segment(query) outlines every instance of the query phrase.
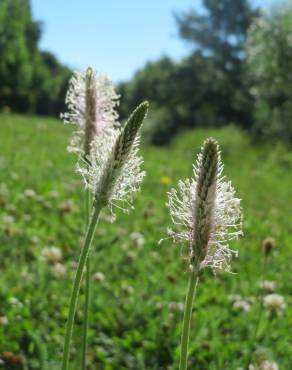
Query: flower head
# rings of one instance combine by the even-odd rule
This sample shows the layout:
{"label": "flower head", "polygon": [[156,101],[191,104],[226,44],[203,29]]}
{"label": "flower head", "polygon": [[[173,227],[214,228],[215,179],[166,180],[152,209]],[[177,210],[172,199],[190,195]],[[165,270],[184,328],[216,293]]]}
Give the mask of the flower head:
{"label": "flower head", "polygon": [[251,306],[249,302],[247,300],[241,299],[243,300],[237,300],[233,303],[232,307],[236,310],[247,312],[251,311],[250,310],[250,306]]}
{"label": "flower head", "polygon": [[0,316],[0,326],[3,326],[8,325],[9,321],[7,317],[8,316]]}
{"label": "flower head", "polygon": [[132,240],[134,245],[138,247],[142,247],[143,246],[145,242],[144,237],[140,232],[132,232],[130,235],[130,239]]}
{"label": "flower head", "polygon": [[53,247],[46,246],[48,247],[44,247],[41,253],[41,257],[43,261],[47,262],[49,264],[54,264],[61,261],[62,257],[62,253],[60,249],[58,247],[52,246]]}
{"label": "flower head", "polygon": [[149,103],[145,102],[136,108],[126,123],[123,129],[117,129],[111,133],[104,131],[101,136],[93,140],[88,163],[79,166],[78,170],[82,175],[86,185],[94,195],[95,201],[105,205],[109,204],[110,209],[120,201],[129,205],[131,203],[133,194],[139,190],[140,184],[145,174],[141,169],[142,158],[138,156],[139,142],[139,136],[138,132],[147,113]]}
{"label": "flower head", "polygon": [[105,281],[105,275],[101,272],[96,272],[95,274],[94,272],[93,279],[98,282],[102,282]]}
{"label": "flower head", "polygon": [[275,249],[276,243],[275,239],[271,237],[267,237],[263,242],[262,245],[265,256],[269,256],[274,249]]}
{"label": "flower head", "polygon": [[265,360],[261,362],[256,366],[250,365],[249,366],[248,370],[279,370],[279,367],[277,363],[271,361]]}
{"label": "flower head", "polygon": [[280,314],[286,307],[285,301],[283,296],[280,295],[275,293],[274,293],[266,295],[263,300],[264,306],[266,308],[272,313],[278,313]]}
{"label": "flower head", "polygon": [[60,278],[60,279],[64,277],[65,277],[66,273],[66,266],[63,264],[59,262],[58,262],[52,266],[52,271],[54,275],[56,278]]}
{"label": "flower head", "polygon": [[276,287],[276,283],[273,281],[264,281],[260,283],[261,288],[265,291],[269,293],[271,293],[275,291]]}
{"label": "flower head", "polygon": [[188,244],[189,248],[191,264],[197,269],[201,269],[209,266],[215,271],[219,269],[230,271],[229,261],[236,252],[229,249],[228,245],[230,240],[238,238],[241,233],[241,215],[240,200],[234,196],[235,192],[230,182],[225,181],[225,178],[221,176],[223,168],[221,161],[221,157],[218,145],[216,141],[212,139],[207,139],[202,146],[201,152],[198,156],[196,164],[193,168],[194,172],[194,176],[190,179],[184,181],[180,181],[178,185],[178,190],[172,189],[168,194],[169,199],[167,205],[174,223],[178,228],[178,230],[168,230],[168,234],[172,237],[175,242],[183,242]]}
{"label": "flower head", "polygon": [[91,144],[95,136],[99,136],[104,131],[108,132],[114,129],[118,124],[117,120],[118,116],[116,108],[119,103],[119,97],[116,93],[112,84],[108,77],[104,75],[100,75],[97,77],[95,72],[90,67],[84,73],[75,72],[69,83],[69,88],[66,97],[66,103],[68,108],[68,112],[62,114],[61,117],[65,123],[73,123],[78,125],[78,130],[74,133],[70,144],[68,150],[82,155],[83,156],[88,156],[90,152]]}
{"label": "flower head", "polygon": [[237,294],[233,294],[229,296],[229,301],[231,302],[233,310],[234,309],[240,311],[249,312],[252,305],[253,303],[254,305],[255,301],[254,297],[245,297],[245,298]]}

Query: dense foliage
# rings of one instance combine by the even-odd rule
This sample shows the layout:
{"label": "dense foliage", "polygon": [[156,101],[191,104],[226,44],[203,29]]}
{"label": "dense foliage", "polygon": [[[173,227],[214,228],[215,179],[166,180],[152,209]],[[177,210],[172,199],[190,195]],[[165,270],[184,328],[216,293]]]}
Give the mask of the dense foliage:
{"label": "dense foliage", "polygon": [[[176,15],[179,36],[190,46],[190,54],[182,60],[177,62],[166,56],[147,64],[135,74],[132,80],[118,85],[121,96],[121,119],[127,117],[132,108],[145,98],[151,102],[151,125],[145,127],[145,136],[153,143],[160,145],[168,143],[171,138],[182,130],[194,127],[219,127],[233,123],[260,137],[291,143],[292,135],[292,79],[291,75],[292,37],[291,6],[275,8],[269,13],[261,14],[253,8],[248,0],[203,0],[204,12],[192,11]],[[64,110],[64,101],[70,70],[59,63],[55,56],[39,49],[38,43],[42,32],[41,24],[32,19],[29,0],[1,0],[0,8],[0,111],[9,111],[26,112],[49,115],[57,115]]]}
{"label": "dense foliage", "polygon": [[[152,369],[177,369],[183,304],[185,297],[187,281],[185,251],[167,239],[158,245],[159,240],[166,237],[166,228],[172,225],[165,203],[167,199],[166,194],[178,181],[191,175],[194,158],[205,138],[211,135],[219,141],[228,176],[232,178],[244,210],[244,238],[232,244],[232,248],[239,251],[239,258],[232,261],[233,274],[221,273],[215,276],[207,270],[201,280],[194,308],[190,350],[190,370],[246,368],[251,348],[253,352],[251,363],[260,356],[278,362],[280,369],[290,369],[292,352],[290,326],[292,319],[292,294],[290,260],[292,238],[291,209],[292,155],[284,148],[251,144],[249,139],[237,129],[231,128],[197,130],[178,136],[169,148],[144,147],[143,152],[147,174],[140,193],[135,201],[135,208],[129,215],[119,214],[115,223],[110,225],[108,215],[104,214],[97,229],[95,247],[91,260],[93,289],[88,360],[90,369],[123,370]],[[71,287],[82,242],[80,238],[84,225],[83,190],[82,180],[73,170],[76,158],[65,150],[73,128],[51,119],[5,115],[1,115],[0,204],[0,257],[1,263],[0,286],[0,362],[5,369],[21,370],[46,369],[59,370]],[[264,308],[256,339],[254,333],[258,320],[262,296],[269,294],[268,288],[283,296],[286,308],[279,312]],[[80,349],[84,294],[84,285],[77,314],[71,369],[80,369]],[[275,237],[276,245],[266,262],[263,257],[262,242],[268,236]],[[260,283],[265,280],[275,282],[268,285],[262,290]],[[51,253],[53,245],[60,253]]]}
{"label": "dense foliage", "polygon": [[29,0],[1,0],[0,7],[0,110],[24,112],[32,112],[40,114],[53,115],[58,115],[63,108],[65,92],[67,87],[67,83],[70,73],[69,69],[61,65],[51,53],[42,51],[38,48],[38,43],[41,36],[41,24],[31,19],[32,18]]}
{"label": "dense foliage", "polygon": [[205,8],[203,16],[194,10],[185,14],[176,16],[180,36],[191,45],[191,52],[189,56],[179,63],[175,63],[168,58],[164,58],[155,62],[149,63],[134,76],[133,80],[126,84],[120,85],[123,98],[121,111],[123,115],[143,97],[148,99],[158,107],[158,114],[154,114],[159,120],[152,129],[151,136],[154,143],[165,143],[172,136],[183,128],[194,127],[218,127],[234,122],[249,130],[252,123],[252,107],[250,93],[244,77],[245,45],[247,31],[257,12],[251,8],[247,0],[234,1],[230,0],[213,1],[205,0],[203,4]]}
{"label": "dense foliage", "polygon": [[291,144],[292,140],[292,5],[287,5],[282,7],[273,9],[270,13],[263,14],[253,25],[250,30],[247,46],[248,56],[248,69],[252,83],[252,87],[251,91],[255,100],[255,125],[254,130],[256,134],[274,140],[281,140]]}

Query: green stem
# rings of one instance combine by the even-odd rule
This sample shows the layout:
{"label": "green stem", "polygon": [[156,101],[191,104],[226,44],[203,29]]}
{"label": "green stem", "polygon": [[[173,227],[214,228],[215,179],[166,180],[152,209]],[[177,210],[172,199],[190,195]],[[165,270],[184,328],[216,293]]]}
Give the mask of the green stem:
{"label": "green stem", "polygon": [[185,308],[183,320],[183,327],[181,341],[181,350],[179,370],[187,370],[188,355],[188,351],[189,337],[191,320],[192,308],[198,282],[199,279],[197,271],[193,271],[190,275],[189,281],[188,290],[185,303]]}
{"label": "green stem", "polygon": [[[86,357],[87,352],[88,330],[89,315],[90,299],[90,283],[91,279],[90,274],[91,274],[90,263],[89,257],[86,262],[85,283],[85,299],[83,323],[83,330],[82,345],[81,368],[82,370],[86,370]],[[88,227],[90,218],[91,200],[90,191],[86,188],[85,201],[85,218],[86,228]]]}
{"label": "green stem", "polygon": [[94,209],[89,226],[87,232],[83,248],[81,252],[79,260],[70,300],[69,312],[66,327],[62,365],[61,370],[68,370],[69,356],[70,345],[73,329],[74,320],[75,316],[78,297],[83,273],[84,269],[90,250],[92,241],[97,224],[100,212],[104,205],[99,203],[94,205]]}

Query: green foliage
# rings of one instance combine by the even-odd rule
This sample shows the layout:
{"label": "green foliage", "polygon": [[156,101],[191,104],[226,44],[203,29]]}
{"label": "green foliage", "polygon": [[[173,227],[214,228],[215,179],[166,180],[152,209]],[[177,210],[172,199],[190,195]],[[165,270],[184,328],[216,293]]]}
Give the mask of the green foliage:
{"label": "green foliage", "polygon": [[197,11],[193,10],[184,14],[176,16],[179,28],[180,37],[192,43],[197,50],[201,50],[205,54],[210,53],[216,60],[219,65],[227,70],[238,69],[238,61],[241,56],[246,37],[247,30],[253,18],[256,14],[256,11],[252,10],[248,0],[237,0],[236,2],[232,0],[204,0],[203,3],[205,10],[204,15],[199,14]]}
{"label": "green foliage", "polygon": [[57,115],[63,107],[64,102],[65,91],[70,71],[59,63],[54,56],[47,52],[43,52],[38,49],[38,44],[41,34],[41,24],[32,20],[30,5],[29,0],[1,0],[0,5],[0,53],[1,57],[0,62],[0,110],[10,110],[22,112],[33,112],[43,114]]}
{"label": "green foliage", "polygon": [[[187,279],[184,251],[167,239],[158,246],[157,241],[166,236],[166,227],[172,224],[166,206],[166,192],[180,180],[190,176],[194,159],[205,139],[211,135],[219,142],[228,177],[233,181],[244,210],[244,238],[231,246],[239,251],[239,258],[232,262],[233,274],[213,274],[206,270],[199,286],[193,313],[190,347],[190,368],[195,370],[210,369],[236,369],[245,366],[260,304],[258,298],[250,307],[250,311],[246,312],[233,308],[229,300],[229,294],[240,294],[243,298],[256,297],[261,279],[261,267],[263,260],[261,241],[270,235],[276,239],[276,247],[269,260],[264,279],[276,281],[276,292],[284,296],[287,307],[281,316],[270,316],[264,311],[257,340],[253,345],[253,351],[261,351],[269,359],[278,361],[280,369],[289,369],[292,355],[290,325],[292,318],[292,291],[290,279],[290,251],[292,242],[291,209],[292,156],[283,146],[254,146],[244,134],[234,127],[217,129],[197,129],[181,135],[167,148],[143,147],[143,153],[147,175],[135,202],[135,208],[129,215],[119,214],[114,224],[108,223],[108,214],[103,215],[96,234],[94,252],[91,259],[93,284],[89,337],[88,368],[113,370],[118,369],[177,369],[182,317],[181,304],[185,299]],[[1,114],[0,201],[0,257],[1,263],[0,286],[0,359],[6,358],[6,368],[13,355],[19,361],[13,370],[40,369],[41,360],[51,370],[59,370],[71,286],[81,246],[80,233],[84,229],[83,190],[82,180],[73,171],[76,158],[65,151],[73,128],[51,119]],[[84,285],[81,290],[81,300],[77,313],[71,370],[79,370],[84,290]],[[45,245],[60,247],[62,254],[61,264],[66,267],[66,275],[57,274],[55,264],[46,262],[41,256]]]}
{"label": "green foliage", "polygon": [[[189,60],[190,67],[188,71],[189,84],[199,79],[197,87],[186,101],[194,103],[186,107],[187,111],[200,110],[202,106],[207,105],[201,114],[204,121],[204,113],[208,115],[207,122],[213,126],[221,126],[234,121],[245,128],[249,128],[251,124],[251,102],[249,92],[244,80],[244,65],[245,53],[244,47],[248,29],[258,12],[252,8],[249,0],[203,0],[205,13],[200,14],[194,10],[184,14],[176,16],[180,36],[193,47],[194,55]],[[196,91],[204,91],[199,101],[194,102],[192,96],[200,93]]]}
{"label": "green foliage", "polygon": [[164,144],[168,142],[173,133],[176,128],[173,122],[177,116],[177,96],[175,75],[177,68],[176,64],[168,57],[164,57],[156,62],[150,62],[146,64],[144,68],[137,72],[132,80],[128,83],[124,83],[119,86],[119,91],[121,94],[121,106],[120,113],[123,118],[127,116],[132,106],[136,106],[141,100],[147,99],[154,103],[151,106],[151,111],[155,111],[155,122],[151,126],[145,125],[144,129],[147,130],[147,135],[148,139],[156,144]]}
{"label": "green foliage", "polygon": [[121,110],[122,118],[126,116],[131,107],[143,99],[148,99],[151,103],[151,107],[157,107],[155,117],[160,120],[151,126],[147,133],[154,144],[165,144],[177,133],[184,129],[194,127],[219,127],[234,121],[248,130],[251,125],[252,106],[249,92],[244,77],[244,45],[248,28],[257,13],[249,4],[247,0],[234,1],[230,0],[211,1],[206,0],[202,3],[205,7],[204,15],[199,14],[195,11],[176,16],[180,36],[192,46],[190,55],[179,63],[174,62],[170,58],[164,57],[155,62],[147,63],[145,67],[136,73],[132,81],[120,85],[120,91],[122,95]]}
{"label": "green foliage", "polygon": [[249,32],[249,36],[247,46],[248,58],[247,65],[252,84],[252,93],[255,99],[255,117],[256,121],[254,130],[256,134],[274,140],[281,140],[287,143],[291,144],[292,136],[292,31],[292,5],[288,4],[280,6],[269,13],[262,14],[259,20],[254,23]]}

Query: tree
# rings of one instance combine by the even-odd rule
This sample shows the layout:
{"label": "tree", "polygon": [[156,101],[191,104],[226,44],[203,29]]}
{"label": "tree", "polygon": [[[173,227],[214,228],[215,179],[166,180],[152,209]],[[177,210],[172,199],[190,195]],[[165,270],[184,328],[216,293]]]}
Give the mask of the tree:
{"label": "tree", "polygon": [[178,24],[180,37],[192,43],[196,50],[200,50],[205,56],[212,55],[220,67],[228,71],[233,68],[237,68],[237,60],[241,59],[247,35],[247,31],[257,11],[252,10],[247,0],[204,0],[203,4],[205,8],[205,15],[200,15],[194,9],[188,13],[175,16]]}
{"label": "tree", "polygon": [[238,124],[249,129],[252,123],[252,102],[245,76],[245,45],[248,27],[259,12],[251,8],[247,0],[203,0],[205,11],[201,14],[193,10],[187,13],[175,16],[177,21],[180,36],[192,46],[190,55],[178,63],[174,62],[169,58],[165,57],[155,62],[149,63],[136,73],[132,81],[119,85],[122,96],[121,114],[125,117],[128,113],[131,105],[135,105],[142,97],[150,100],[153,114],[148,126],[151,138],[154,143],[163,144],[167,143],[172,136],[183,129],[201,126],[216,127],[232,123]]}
{"label": "tree", "polygon": [[121,105],[120,110],[121,118],[125,118],[129,113],[134,105],[135,106],[142,100],[146,99],[151,102],[150,119],[147,125],[145,125],[146,135],[153,142],[159,145],[167,143],[172,135],[177,131],[177,109],[176,100],[177,94],[175,72],[178,66],[169,57],[164,57],[154,62],[147,63],[143,68],[136,72],[132,80],[128,82],[120,84],[119,89],[121,96]]}
{"label": "tree", "polygon": [[1,0],[0,7],[0,108],[8,107],[14,111],[56,115],[63,106],[66,85],[69,78],[69,69],[61,65],[53,55],[39,50],[38,43],[41,36],[41,24],[32,19],[30,4],[30,0]]}
{"label": "tree", "polygon": [[254,23],[250,29],[247,45],[247,66],[252,85],[251,89],[255,102],[255,122],[254,133],[258,136],[275,140],[281,140],[291,145],[292,139],[292,5],[288,4],[274,9],[270,13],[262,14],[260,18]]}
{"label": "tree", "polygon": [[21,110],[25,108],[29,103],[29,89],[31,84],[33,73],[33,67],[31,61],[34,56],[35,45],[31,43],[29,49],[27,41],[27,37],[33,29],[35,30],[39,28],[39,24],[33,23],[30,19],[30,10],[28,0],[14,0],[16,1],[3,0],[0,4],[0,72],[1,90],[0,95],[2,104]]}
{"label": "tree", "polygon": [[[180,36],[192,45],[193,53],[205,59],[207,63],[211,61],[214,69],[209,70],[208,79],[203,83],[210,87],[214,114],[213,117],[214,125],[220,124],[223,120],[227,123],[232,122],[238,123],[245,127],[250,127],[251,123],[251,102],[249,93],[244,81],[244,73],[245,45],[248,29],[254,18],[258,15],[258,11],[251,8],[248,0],[204,0],[203,3],[205,10],[203,15],[194,10],[184,14],[175,15],[177,22]],[[219,89],[211,87],[214,83],[218,85]]]}

